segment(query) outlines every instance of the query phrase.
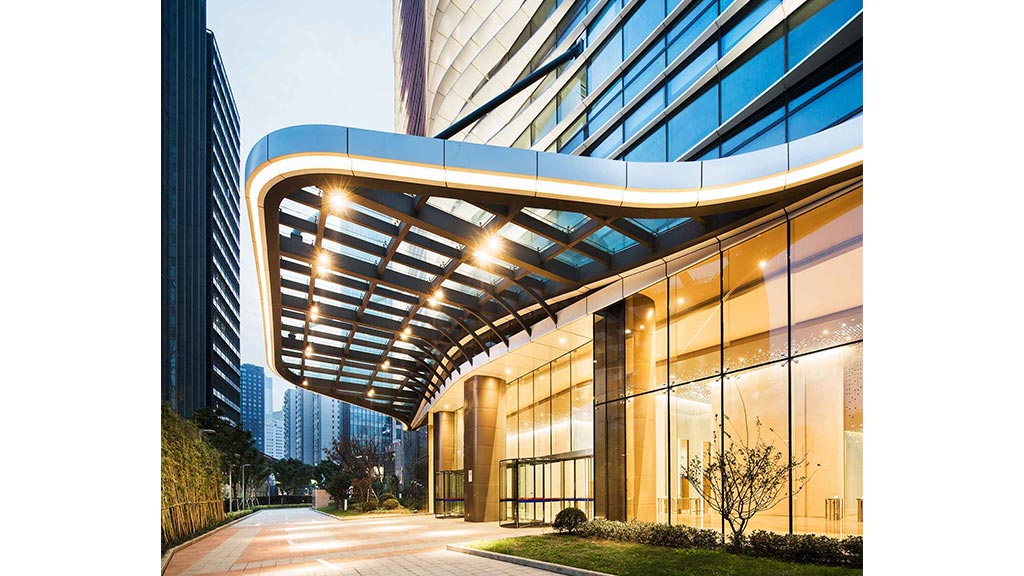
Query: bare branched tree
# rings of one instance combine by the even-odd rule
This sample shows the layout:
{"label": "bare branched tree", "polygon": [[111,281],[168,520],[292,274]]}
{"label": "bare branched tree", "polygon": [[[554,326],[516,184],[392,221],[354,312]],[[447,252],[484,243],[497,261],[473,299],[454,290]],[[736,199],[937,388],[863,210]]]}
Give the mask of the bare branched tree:
{"label": "bare branched tree", "polygon": [[793,495],[800,493],[811,476],[796,475],[806,462],[806,454],[798,458],[790,457],[762,437],[762,424],[759,418],[755,418],[754,438],[751,438],[749,426],[745,426],[746,432],[739,439],[726,432],[727,443],[723,450],[719,444],[718,432],[714,433],[713,449],[706,462],[695,456],[689,464],[682,466],[682,473],[710,507],[721,515],[733,532],[733,544],[740,544],[743,540],[744,532],[749,522],[757,513],[770,509],[787,498],[790,473],[793,472]]}
{"label": "bare branched tree", "polygon": [[383,443],[379,438],[355,436],[333,440],[331,448],[324,450],[326,458],[338,465],[340,471],[352,480],[352,485],[357,488],[365,499],[369,500],[374,480],[383,472],[387,456],[387,452]]}

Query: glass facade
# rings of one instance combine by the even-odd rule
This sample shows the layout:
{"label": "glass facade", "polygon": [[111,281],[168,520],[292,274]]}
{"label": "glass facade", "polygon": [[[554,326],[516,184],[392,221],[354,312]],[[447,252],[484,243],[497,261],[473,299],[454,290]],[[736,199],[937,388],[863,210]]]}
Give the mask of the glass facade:
{"label": "glass facade", "polygon": [[719,439],[753,445],[760,425],[761,439],[802,463],[792,474],[795,488],[805,476],[807,485],[754,517],[749,528],[827,534],[861,534],[863,509],[862,264],[862,189],[858,188],[802,213],[765,226],[751,235],[594,315],[596,514],[613,519],[632,519],[722,529],[722,520],[686,479],[684,465],[696,458],[704,463],[721,445]]}
{"label": "glass facade", "polygon": [[[582,38],[588,49],[585,64],[551,99],[513,146],[540,147],[544,150],[639,161],[666,161],[716,158],[773,146],[817,132],[857,115],[862,112],[861,75],[862,48],[859,40],[836,34],[862,11],[862,0],[812,0],[801,3],[786,17],[780,0],[754,0],[737,10],[730,10],[732,0],[706,0],[684,3],[674,0],[647,0],[636,3],[609,1],[591,21]],[[561,71],[555,71],[534,90],[527,104],[538,99]],[[818,103],[799,113],[800,106],[819,99]],[[761,99],[775,86],[776,96]],[[590,11],[594,2],[578,1]],[[811,93],[806,102],[800,102],[800,95]],[[557,136],[547,138],[557,126]],[[525,105],[514,116],[525,113]]]}
{"label": "glass facade", "polygon": [[557,513],[565,507],[575,506],[593,516],[593,371],[593,356],[591,344],[587,344],[559,357],[535,370],[505,384],[505,459],[499,463],[499,522],[512,525],[550,524]]}

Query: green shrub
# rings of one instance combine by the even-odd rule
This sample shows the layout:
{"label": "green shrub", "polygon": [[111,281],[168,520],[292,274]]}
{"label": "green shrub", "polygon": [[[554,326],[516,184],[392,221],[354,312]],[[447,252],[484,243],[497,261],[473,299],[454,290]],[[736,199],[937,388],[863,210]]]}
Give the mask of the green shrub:
{"label": "green shrub", "polygon": [[378,501],[382,503],[390,499],[394,499],[398,500],[396,496],[389,492],[384,492],[377,497]]}
{"label": "green shrub", "polygon": [[379,501],[371,499],[361,504],[362,511],[366,512],[370,512],[376,510],[379,506]]}
{"label": "green shrub", "polygon": [[802,534],[779,534],[756,529],[751,533],[742,551],[754,556],[774,558],[788,561],[834,565],[845,565],[861,567],[863,560],[863,537],[848,537],[843,540],[822,535]]}
{"label": "green shrub", "polygon": [[382,501],[381,507],[386,510],[392,510],[397,509],[401,506],[398,500],[394,498],[390,498]]}
{"label": "green shrub", "polygon": [[863,537],[859,536],[849,536],[840,541],[840,548],[845,555],[848,565],[855,568],[863,568]]}
{"label": "green shrub", "polygon": [[627,522],[611,521],[603,519],[594,519],[581,526],[578,531],[580,536],[605,539],[682,548],[691,548],[695,547],[711,549],[720,547],[721,537],[719,532],[712,530],[702,530],[690,527],[677,525],[671,526],[649,522],[643,522],[634,520]]}
{"label": "green shrub", "polygon": [[587,522],[587,515],[581,510],[574,507],[570,507],[562,510],[557,514],[552,525],[555,530],[559,532],[576,533],[581,526]]}

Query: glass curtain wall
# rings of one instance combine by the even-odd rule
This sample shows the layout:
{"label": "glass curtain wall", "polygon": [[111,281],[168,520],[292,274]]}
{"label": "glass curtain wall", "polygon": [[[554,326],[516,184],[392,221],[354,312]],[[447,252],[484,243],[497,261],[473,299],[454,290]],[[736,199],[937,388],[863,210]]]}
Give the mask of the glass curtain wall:
{"label": "glass curtain wall", "polygon": [[[609,454],[596,467],[598,516],[723,529],[722,520],[687,479],[685,468],[692,461],[704,466],[715,451],[734,443],[755,444],[759,439],[800,462],[777,504],[753,517],[748,529],[833,534],[861,534],[863,525],[862,246],[862,189],[858,188],[746,238],[595,315],[595,402],[597,454]],[[614,464],[614,446],[624,446],[624,469]]]}
{"label": "glass curtain wall", "polygon": [[500,503],[499,522],[512,525],[549,524],[561,509],[575,505],[593,517],[593,450],[594,430],[593,359],[592,344],[586,344],[519,378],[507,382],[505,390],[506,422],[506,459],[500,463]]}

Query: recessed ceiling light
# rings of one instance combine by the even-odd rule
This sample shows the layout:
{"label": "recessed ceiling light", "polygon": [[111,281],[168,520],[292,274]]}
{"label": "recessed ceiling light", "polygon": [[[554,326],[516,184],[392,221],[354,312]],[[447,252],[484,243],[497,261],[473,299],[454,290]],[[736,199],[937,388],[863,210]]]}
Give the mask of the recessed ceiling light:
{"label": "recessed ceiling light", "polygon": [[759,267],[764,268],[766,267],[767,263],[765,260],[761,260],[759,263]]}
{"label": "recessed ceiling light", "polygon": [[330,256],[326,252],[322,252],[318,255],[317,262],[322,266],[326,266],[330,264]]}

